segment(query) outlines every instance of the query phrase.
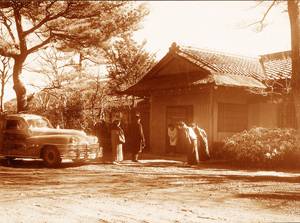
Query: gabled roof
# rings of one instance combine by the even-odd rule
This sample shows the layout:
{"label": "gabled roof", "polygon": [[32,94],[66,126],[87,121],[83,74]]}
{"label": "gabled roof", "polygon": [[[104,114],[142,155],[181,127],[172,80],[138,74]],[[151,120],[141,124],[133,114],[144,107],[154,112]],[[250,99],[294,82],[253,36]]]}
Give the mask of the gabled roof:
{"label": "gabled roof", "polygon": [[178,51],[178,54],[183,56],[187,58],[191,58],[192,57],[199,61],[202,64],[206,66],[206,68],[213,72],[218,73],[226,74],[237,75],[244,77],[252,77],[256,79],[261,80],[265,79],[264,72],[259,62],[259,58],[242,56],[233,54],[225,53],[214,51],[210,51],[202,49],[195,48],[189,47],[180,47],[180,51]]}
{"label": "gabled roof", "polygon": [[292,66],[291,55],[291,51],[282,51],[284,52],[280,52],[271,54],[262,55],[260,60],[263,68],[265,72],[267,79],[270,80],[287,79],[291,78]]}
{"label": "gabled roof", "polygon": [[144,94],[147,92],[180,88],[188,88],[199,85],[209,85],[254,88],[259,88],[263,89],[268,88],[263,84],[267,80],[289,78],[291,71],[291,62],[288,52],[266,55],[259,57],[249,57],[214,51],[185,46],[179,46],[173,43],[168,53],[136,84],[125,90],[123,94]]}

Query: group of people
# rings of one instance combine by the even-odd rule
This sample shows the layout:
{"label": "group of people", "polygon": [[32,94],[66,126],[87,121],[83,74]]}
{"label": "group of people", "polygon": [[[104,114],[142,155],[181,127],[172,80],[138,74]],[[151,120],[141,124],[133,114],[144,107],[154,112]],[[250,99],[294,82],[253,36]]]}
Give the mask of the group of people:
{"label": "group of people", "polygon": [[168,153],[187,152],[187,160],[188,164],[193,165],[197,165],[201,161],[205,161],[210,159],[210,153],[209,155],[207,136],[205,131],[197,126],[194,122],[190,124],[192,125],[188,126],[182,121],[178,121],[177,124],[177,128],[172,124],[168,125],[168,134],[170,141]]}
{"label": "group of people", "polygon": [[[197,126],[195,123],[192,123],[189,128],[183,121],[179,121],[176,128],[174,125],[168,125],[168,135],[170,140],[170,144],[168,148],[167,153],[181,153],[178,151],[185,151],[187,154],[187,160],[188,164],[193,165],[197,165],[201,161],[207,161],[210,157],[208,147],[207,136],[205,131]],[[145,139],[141,122],[140,114],[136,114],[135,118],[133,122],[129,127],[130,141],[130,148],[132,155],[132,162],[138,162],[138,157],[142,150],[145,146]],[[111,156],[111,161],[115,164],[119,164],[123,159],[123,145],[126,141],[124,132],[120,125],[121,121],[118,119],[113,122],[111,129],[110,139],[112,151]],[[103,136],[106,131],[105,123],[102,122],[98,123],[97,134],[101,142],[100,146],[103,147]]]}
{"label": "group of people", "polygon": [[[130,141],[130,145],[132,156],[132,161],[134,162],[138,162],[138,158],[139,154],[145,146],[145,139],[141,122],[140,121],[141,119],[139,115],[140,114],[136,114],[133,122],[129,127]],[[111,161],[115,164],[119,164],[123,159],[123,145],[125,142],[125,135],[123,130],[120,125],[121,124],[121,120],[117,119],[112,123],[110,139],[112,151],[110,161]],[[103,122],[100,122],[98,126],[99,127],[101,128],[97,129],[96,133],[99,139],[101,148],[102,147],[106,147],[108,146],[103,144],[103,143],[105,136],[106,128],[103,126]]]}

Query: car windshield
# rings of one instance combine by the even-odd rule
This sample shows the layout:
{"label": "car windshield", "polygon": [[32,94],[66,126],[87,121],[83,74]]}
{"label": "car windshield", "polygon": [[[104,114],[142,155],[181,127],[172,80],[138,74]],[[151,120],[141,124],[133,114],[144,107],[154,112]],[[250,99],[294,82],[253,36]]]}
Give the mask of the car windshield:
{"label": "car windshield", "polygon": [[45,118],[36,118],[32,119],[27,119],[27,123],[28,123],[30,127],[35,128],[53,128],[53,127],[49,121],[50,120],[48,120]]}

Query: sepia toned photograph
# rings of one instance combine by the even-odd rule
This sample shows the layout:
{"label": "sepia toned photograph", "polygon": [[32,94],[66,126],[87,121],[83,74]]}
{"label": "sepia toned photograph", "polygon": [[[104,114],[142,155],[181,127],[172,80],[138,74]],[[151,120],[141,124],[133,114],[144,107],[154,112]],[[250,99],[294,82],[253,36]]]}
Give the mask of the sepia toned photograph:
{"label": "sepia toned photograph", "polygon": [[60,0],[28,1],[2,0],[0,6],[0,223],[203,223],[215,223],[300,222],[300,5],[299,0],[227,1],[64,1]]}

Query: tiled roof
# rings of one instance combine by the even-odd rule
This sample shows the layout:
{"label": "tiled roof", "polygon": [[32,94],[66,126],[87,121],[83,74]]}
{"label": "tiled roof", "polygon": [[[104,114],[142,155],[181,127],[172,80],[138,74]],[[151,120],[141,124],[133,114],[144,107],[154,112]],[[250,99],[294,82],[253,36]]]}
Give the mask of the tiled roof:
{"label": "tiled roof", "polygon": [[218,73],[228,74],[232,74],[247,77],[252,77],[256,79],[261,80],[265,79],[265,75],[258,58],[241,56],[237,55],[205,50],[189,47],[180,47],[177,53],[182,56],[187,58],[191,57],[197,60],[197,61],[205,66],[205,68]]}
{"label": "tiled roof", "polygon": [[[253,88],[266,88],[265,81],[291,78],[291,63],[290,52],[283,52],[270,54],[257,57],[250,57],[196,48],[197,47],[179,46],[173,43],[168,54],[160,61],[156,65],[141,81],[124,91],[125,92],[148,92],[158,90],[163,90],[188,87],[200,85],[211,84],[218,86],[244,87]],[[156,76],[156,72],[162,67],[166,65],[170,58],[184,59],[201,68],[207,72],[200,71],[193,74],[189,73],[185,73],[163,76]]]}
{"label": "tiled roof", "polygon": [[291,78],[292,66],[291,58],[290,55],[290,51],[283,51],[285,52],[280,52],[261,56],[261,63],[265,71],[267,78],[267,79],[272,80],[284,79]]}

